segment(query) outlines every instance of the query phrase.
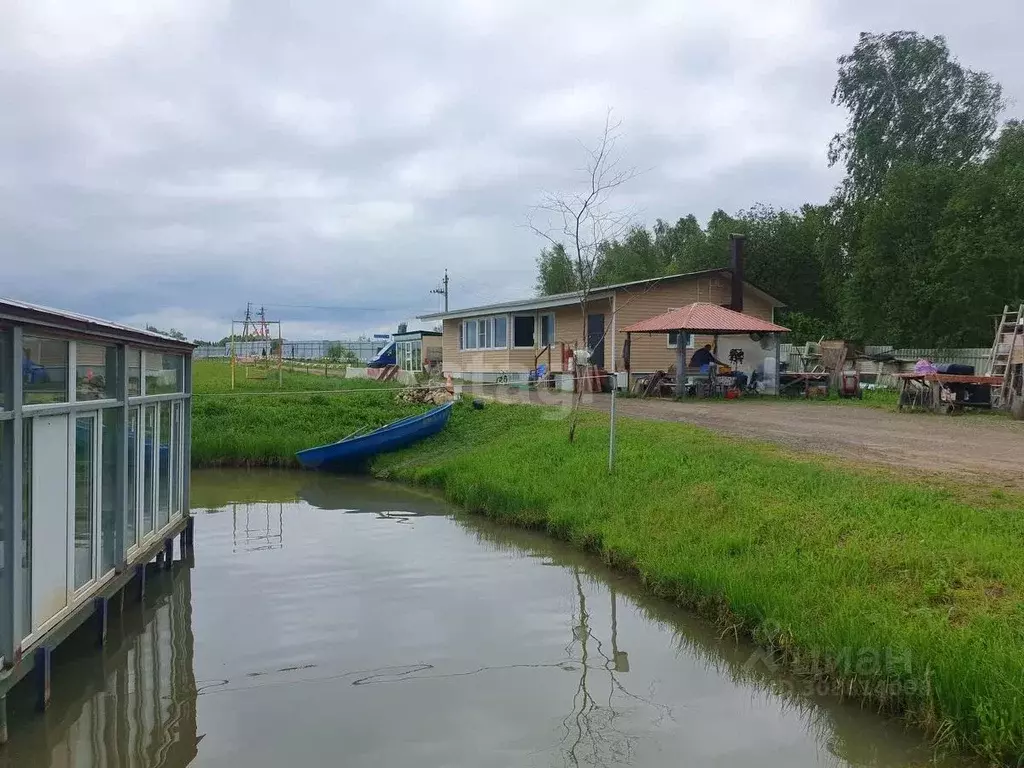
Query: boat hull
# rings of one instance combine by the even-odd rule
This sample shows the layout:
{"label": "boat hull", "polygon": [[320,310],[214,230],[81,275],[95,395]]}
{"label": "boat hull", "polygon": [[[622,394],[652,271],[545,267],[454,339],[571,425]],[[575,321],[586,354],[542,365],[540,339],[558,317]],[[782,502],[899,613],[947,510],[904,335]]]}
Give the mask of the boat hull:
{"label": "boat hull", "polygon": [[426,413],[400,420],[368,434],[300,451],[295,455],[302,466],[311,469],[338,471],[357,469],[376,455],[398,450],[435,434],[445,427],[451,415],[452,403],[447,403]]}

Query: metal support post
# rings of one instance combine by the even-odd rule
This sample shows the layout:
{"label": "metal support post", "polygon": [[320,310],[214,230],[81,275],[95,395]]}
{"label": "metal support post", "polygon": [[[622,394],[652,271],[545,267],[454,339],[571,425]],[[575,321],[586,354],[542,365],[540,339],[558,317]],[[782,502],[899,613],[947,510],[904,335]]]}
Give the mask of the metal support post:
{"label": "metal support post", "polygon": [[97,625],[97,646],[104,647],[106,640],[108,627],[109,607],[109,602],[108,598],[102,597],[97,597],[94,601],[95,610]]}
{"label": "metal support post", "polygon": [[146,563],[142,563],[136,566],[136,571],[138,575],[139,583],[139,601],[144,603],[146,590]]}
{"label": "metal support post", "polygon": [[51,694],[51,649],[45,646],[41,646],[35,650],[35,668],[37,695],[37,709],[44,712],[49,706]]}

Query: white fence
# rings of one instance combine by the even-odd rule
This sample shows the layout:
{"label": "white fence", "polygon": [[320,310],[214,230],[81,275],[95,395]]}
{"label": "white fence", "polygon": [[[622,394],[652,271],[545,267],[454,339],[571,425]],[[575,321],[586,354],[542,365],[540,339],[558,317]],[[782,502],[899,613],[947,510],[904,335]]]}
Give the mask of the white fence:
{"label": "white fence", "polygon": [[[380,339],[363,340],[315,340],[293,341],[285,339],[282,343],[282,355],[285,359],[296,360],[319,360],[329,357],[334,348],[339,346],[349,351],[362,363],[368,363],[389,341]],[[276,354],[276,340],[236,342],[236,353],[243,357],[271,356]],[[230,345],[198,346],[194,352],[193,359],[224,358],[230,357]]]}

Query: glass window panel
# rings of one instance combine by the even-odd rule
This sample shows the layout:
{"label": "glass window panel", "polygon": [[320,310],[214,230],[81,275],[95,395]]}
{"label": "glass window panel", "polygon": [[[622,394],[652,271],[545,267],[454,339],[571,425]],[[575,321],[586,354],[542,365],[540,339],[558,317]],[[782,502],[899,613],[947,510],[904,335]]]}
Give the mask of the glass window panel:
{"label": "glass window panel", "polygon": [[23,601],[22,610],[22,627],[26,636],[31,633],[32,621],[32,568],[32,492],[32,419],[24,419],[22,423],[23,434],[22,445],[22,526],[21,532],[22,544],[21,556]]}
{"label": "glass window panel", "polygon": [[117,389],[118,373],[118,358],[116,346],[91,344],[79,342],[76,349],[76,396],[78,401],[84,401],[120,397]]}
{"label": "glass window panel", "polygon": [[143,536],[153,533],[154,527],[155,497],[153,492],[155,483],[156,414],[156,406],[146,406],[144,414],[143,470]]}
{"label": "glass window panel", "polygon": [[126,353],[127,363],[128,392],[129,396],[137,396],[141,395],[141,350],[134,348],[128,348]]}
{"label": "glass window panel", "polygon": [[115,567],[118,559],[116,536],[116,528],[122,500],[119,490],[119,467],[123,448],[122,431],[123,412],[121,408],[107,408],[102,413],[101,493],[100,521],[101,543],[101,573],[104,574]]}
{"label": "glass window panel", "polygon": [[126,477],[128,486],[128,505],[125,522],[126,534],[126,547],[133,547],[137,542],[139,504],[138,493],[139,484],[138,479],[139,418],[140,414],[138,407],[129,410],[128,425],[128,452]]}
{"label": "glass window panel", "polygon": [[[5,561],[6,551],[5,545],[6,539],[9,534],[6,528],[6,522],[8,511],[8,503],[13,487],[11,473],[13,469],[12,464],[12,446],[9,442],[13,428],[12,422],[3,420],[0,424],[0,584],[5,584],[8,565]],[[7,609],[1,609],[4,615],[0,615],[0,622],[7,622]]]}
{"label": "glass window panel", "polygon": [[170,496],[171,406],[171,402],[161,402],[159,406],[159,421],[158,478],[157,529],[163,528],[169,522]]}
{"label": "glass window panel", "polygon": [[473,320],[470,320],[465,322],[466,334],[466,349],[472,349],[476,348],[476,335],[477,321]]}
{"label": "glass window panel", "polygon": [[487,348],[486,333],[487,322],[485,319],[478,321],[478,332],[477,339],[478,341],[477,346],[484,349]]}
{"label": "glass window panel", "polygon": [[541,316],[541,346],[546,346],[554,343],[554,321],[555,319],[553,314],[546,314]]}
{"label": "glass window panel", "polygon": [[182,511],[182,464],[184,456],[183,431],[183,407],[181,402],[173,402],[172,438],[172,485],[171,512],[173,516],[178,516]]}
{"label": "glass window panel", "polygon": [[172,354],[164,354],[147,351],[145,355],[145,394],[150,395],[183,392],[184,359],[182,355]]}
{"label": "glass window panel", "polygon": [[22,367],[23,385],[23,403],[28,404],[67,402],[68,398],[68,345],[66,341],[35,336],[25,335],[23,339]]}
{"label": "glass window panel", "polygon": [[504,315],[494,318],[495,330],[494,334],[495,338],[495,346],[500,348],[507,346],[507,319]]}
{"label": "glass window panel", "polygon": [[94,451],[95,417],[90,416],[76,418],[74,548],[74,589],[83,588],[93,577],[93,551],[94,477]]}
{"label": "glass window panel", "polygon": [[13,380],[11,376],[12,370],[12,358],[10,348],[10,341],[7,328],[0,327],[0,411],[14,407],[11,401]]}
{"label": "glass window panel", "polygon": [[492,348],[494,346],[494,342],[493,319],[488,319],[483,322],[486,332],[486,342],[485,346],[488,348]]}
{"label": "glass window panel", "polygon": [[531,315],[524,315],[513,317],[513,345],[517,347],[535,347],[535,317]]}

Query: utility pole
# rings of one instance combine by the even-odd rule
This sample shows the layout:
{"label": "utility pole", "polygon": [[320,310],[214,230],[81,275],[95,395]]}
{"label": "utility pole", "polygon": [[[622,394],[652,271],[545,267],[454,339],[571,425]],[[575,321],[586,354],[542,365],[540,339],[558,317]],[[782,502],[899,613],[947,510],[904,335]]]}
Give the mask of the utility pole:
{"label": "utility pole", "polygon": [[246,341],[249,334],[250,325],[254,325],[252,318],[251,311],[252,307],[251,302],[247,302],[244,320],[243,321],[243,326],[242,337]]}
{"label": "utility pole", "polygon": [[431,290],[431,294],[443,295],[444,299],[444,311],[447,313],[449,309],[449,278],[447,269],[445,269],[442,285]]}

